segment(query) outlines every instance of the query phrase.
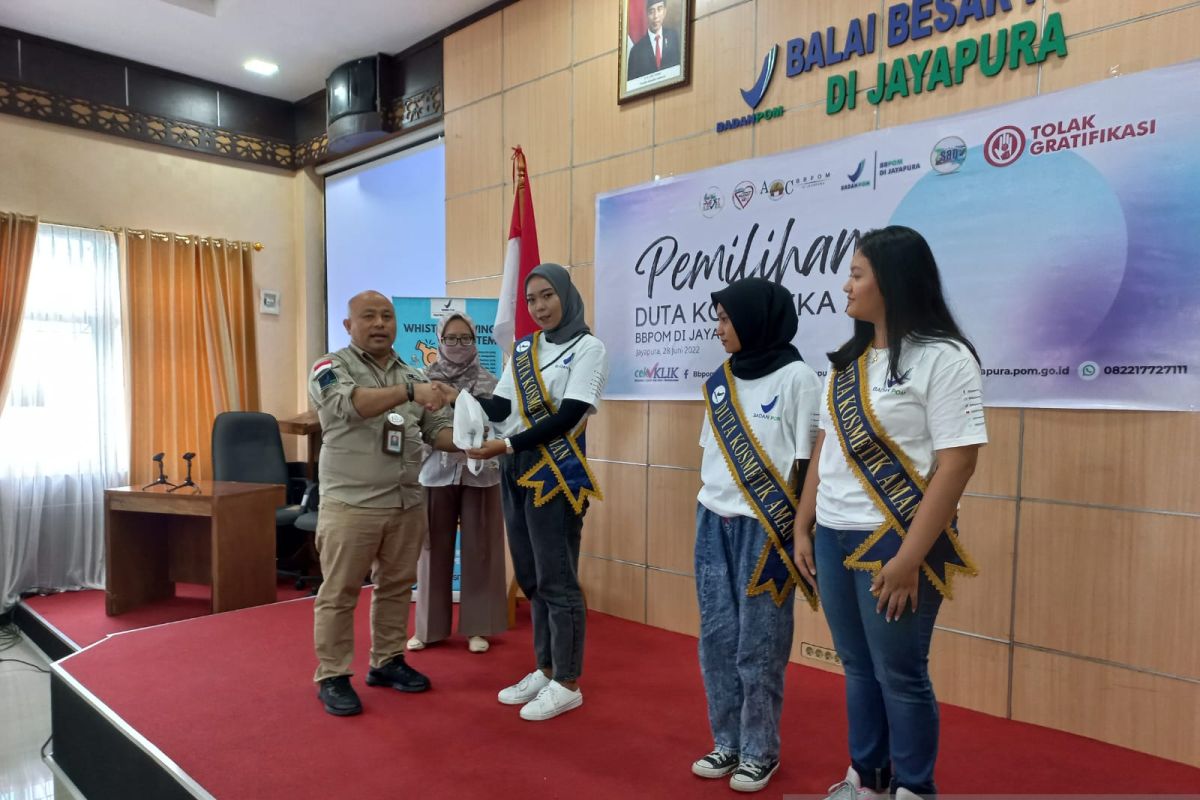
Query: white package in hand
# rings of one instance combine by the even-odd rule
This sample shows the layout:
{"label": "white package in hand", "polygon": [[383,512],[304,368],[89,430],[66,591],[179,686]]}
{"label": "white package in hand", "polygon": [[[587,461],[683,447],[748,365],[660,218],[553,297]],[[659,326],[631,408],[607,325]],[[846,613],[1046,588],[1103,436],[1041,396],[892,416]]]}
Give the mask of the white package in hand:
{"label": "white package in hand", "polygon": [[[483,445],[486,421],[485,415],[479,402],[466,391],[461,391],[455,405],[453,425],[453,444],[463,450],[478,448]],[[483,466],[479,459],[468,459],[468,468],[474,476],[479,474]]]}

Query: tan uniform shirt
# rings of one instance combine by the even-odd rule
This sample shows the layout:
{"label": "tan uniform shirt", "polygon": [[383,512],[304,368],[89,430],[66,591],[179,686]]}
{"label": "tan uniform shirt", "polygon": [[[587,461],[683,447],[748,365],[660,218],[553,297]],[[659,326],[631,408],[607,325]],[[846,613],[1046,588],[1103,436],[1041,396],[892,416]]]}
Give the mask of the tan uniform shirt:
{"label": "tan uniform shirt", "polygon": [[390,409],[403,417],[403,453],[397,456],[383,451],[384,425],[387,413],[371,418],[362,418],[350,398],[356,387],[379,388],[427,380],[421,372],[405,364],[393,354],[384,370],[356,345],[352,345],[318,359],[311,370],[308,384],[309,394],[316,406],[322,430],[322,446],[319,459],[320,490],[322,495],[351,505],[372,508],[409,508],[424,503],[424,491],[418,480],[422,462],[422,441],[432,444],[439,431],[452,425],[452,419],[447,411],[431,413],[418,403],[408,402]]}

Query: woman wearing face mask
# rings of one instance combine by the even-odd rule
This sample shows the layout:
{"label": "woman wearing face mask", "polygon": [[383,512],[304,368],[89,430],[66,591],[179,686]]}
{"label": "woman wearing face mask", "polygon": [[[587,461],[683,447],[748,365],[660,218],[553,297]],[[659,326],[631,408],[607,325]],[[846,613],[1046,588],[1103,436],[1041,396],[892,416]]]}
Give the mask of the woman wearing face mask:
{"label": "woman wearing face mask", "polygon": [[[466,454],[432,451],[424,461],[419,482],[427,488],[428,537],[419,560],[415,634],[407,644],[411,651],[450,637],[452,617],[452,582],[455,535],[461,530],[461,577],[458,633],[468,637],[468,650],[481,654],[489,649],[488,637],[507,629],[503,529],[499,486],[500,476],[497,461],[489,458],[478,475],[468,470]],[[490,397],[497,379],[480,364],[473,322],[467,314],[458,312],[438,322],[438,360],[425,371],[429,380],[444,382],[455,390]]]}
{"label": "woman wearing face mask", "polygon": [[934,770],[938,746],[939,712],[927,668],[934,623],[943,598],[950,598],[954,575],[977,573],[959,540],[956,521],[958,502],[974,470],[979,448],[986,443],[981,374],[976,351],[960,330],[943,297],[938,270],[929,244],[910,227],[890,226],[863,234],[853,258],[847,284],[847,314],[855,320],[853,337],[829,356],[833,368],[826,382],[820,432],[796,517],[796,559],[819,577],[820,598],[845,674],[851,764],[844,781],[831,787],[830,796],[914,800],[935,795]]}
{"label": "woman wearing face mask", "polygon": [[717,334],[730,358],[708,379],[703,390],[708,414],[699,437],[703,453],[696,519],[695,569],[700,617],[699,653],[713,741],[713,751],[692,764],[692,773],[708,779],[728,778],[732,789],[749,793],[765,788],[780,765],[779,729],[785,670],[790,654],[793,630],[794,587],[815,604],[812,577],[798,571],[791,555],[796,496],[792,487],[803,482],[816,432],[822,383],[792,343],[799,325],[793,297],[784,287],[762,278],[748,278],[712,294],[718,317]]}
{"label": "woman wearing face mask", "polygon": [[525,299],[530,314],[540,331],[517,342],[492,399],[480,402],[501,437],[467,453],[474,458],[501,457],[501,486],[504,514],[516,580],[531,603],[536,669],[498,694],[499,703],[521,706],[520,717],[532,721],[544,721],[581,706],[583,698],[579,685],[584,647],[585,610],[577,573],[583,517],[590,497],[602,498],[584,455],[583,427],[587,416],[596,412],[608,375],[608,359],[603,343],[591,334],[584,318],[584,304],[566,269],[556,264],[542,264],[532,271],[525,282]]}

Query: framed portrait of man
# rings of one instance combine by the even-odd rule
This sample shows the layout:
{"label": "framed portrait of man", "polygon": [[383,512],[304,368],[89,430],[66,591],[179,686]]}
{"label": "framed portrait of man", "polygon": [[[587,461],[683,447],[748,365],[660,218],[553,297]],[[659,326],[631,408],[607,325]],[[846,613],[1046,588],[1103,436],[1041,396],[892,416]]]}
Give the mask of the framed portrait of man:
{"label": "framed portrait of man", "polygon": [[693,0],[618,0],[620,9],[618,76],[618,104],[667,89],[688,84],[690,77],[690,46]]}

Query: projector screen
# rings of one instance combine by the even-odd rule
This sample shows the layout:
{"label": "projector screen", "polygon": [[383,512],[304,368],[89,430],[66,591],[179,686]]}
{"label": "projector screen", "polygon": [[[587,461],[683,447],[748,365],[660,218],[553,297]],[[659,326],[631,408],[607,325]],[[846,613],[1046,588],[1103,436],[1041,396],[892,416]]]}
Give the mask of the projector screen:
{"label": "projector screen", "polygon": [[436,140],[326,178],[325,189],[327,347],[332,352],[350,343],[343,324],[349,298],[364,290],[374,289],[388,296],[442,296],[445,292],[445,224],[444,139]]}

